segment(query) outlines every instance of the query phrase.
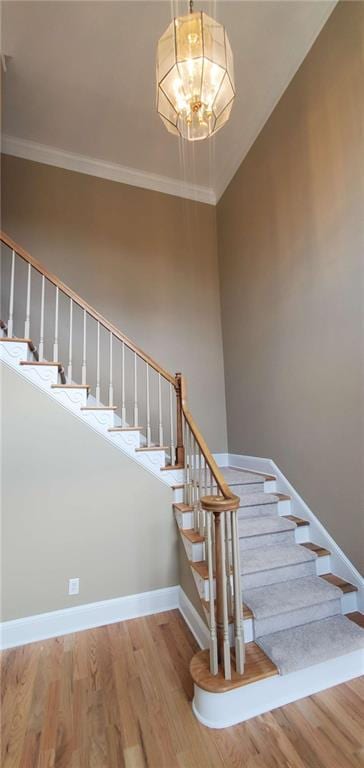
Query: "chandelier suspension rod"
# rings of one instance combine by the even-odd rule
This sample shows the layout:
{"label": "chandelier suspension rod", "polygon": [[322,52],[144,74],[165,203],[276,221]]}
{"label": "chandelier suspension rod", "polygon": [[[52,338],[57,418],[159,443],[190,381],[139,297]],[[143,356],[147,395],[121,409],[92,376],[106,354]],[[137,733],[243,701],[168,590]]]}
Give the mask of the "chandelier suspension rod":
{"label": "chandelier suspension rod", "polygon": [[192,15],[193,11],[193,0],[189,0],[189,11]]}

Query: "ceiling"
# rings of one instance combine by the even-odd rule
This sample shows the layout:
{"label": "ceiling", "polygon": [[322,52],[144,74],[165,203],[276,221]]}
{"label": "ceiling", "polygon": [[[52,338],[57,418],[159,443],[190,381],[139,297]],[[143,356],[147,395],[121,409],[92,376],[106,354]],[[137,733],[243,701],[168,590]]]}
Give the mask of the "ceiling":
{"label": "ceiling", "polygon": [[214,203],[223,192],[335,6],[335,2],[274,0],[201,2],[194,5],[214,16],[226,26],[234,54],[237,97],[229,123],[212,139],[194,144],[184,142],[167,133],[155,110],[155,51],[157,41],[173,16],[186,12],[188,3],[175,0],[69,1],[27,0],[23,2],[3,2],[2,35],[2,52],[8,54],[3,119],[6,152],[136,184]]}

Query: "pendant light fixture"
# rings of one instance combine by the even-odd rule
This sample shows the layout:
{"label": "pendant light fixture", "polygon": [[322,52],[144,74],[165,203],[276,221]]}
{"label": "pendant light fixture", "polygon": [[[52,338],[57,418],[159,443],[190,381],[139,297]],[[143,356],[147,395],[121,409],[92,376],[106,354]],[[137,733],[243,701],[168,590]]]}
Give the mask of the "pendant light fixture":
{"label": "pendant light fixture", "polygon": [[203,12],[194,12],[192,0],[190,0],[190,12],[186,15],[175,18],[158,42],[157,55],[157,110],[168,131],[190,141],[205,139],[217,132],[229,119],[235,95],[232,52],[228,38],[223,26]]}

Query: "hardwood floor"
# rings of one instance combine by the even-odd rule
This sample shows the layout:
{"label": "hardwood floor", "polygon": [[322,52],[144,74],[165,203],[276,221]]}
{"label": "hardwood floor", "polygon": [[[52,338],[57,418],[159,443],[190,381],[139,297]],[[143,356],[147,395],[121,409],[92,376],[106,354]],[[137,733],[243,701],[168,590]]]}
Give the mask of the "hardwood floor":
{"label": "hardwood floor", "polygon": [[58,638],[3,652],[1,664],[2,768],[359,768],[364,765],[364,678],[359,679],[284,707],[229,729],[212,731],[198,724],[191,711],[192,684],[189,673],[189,662],[198,647],[177,610]]}

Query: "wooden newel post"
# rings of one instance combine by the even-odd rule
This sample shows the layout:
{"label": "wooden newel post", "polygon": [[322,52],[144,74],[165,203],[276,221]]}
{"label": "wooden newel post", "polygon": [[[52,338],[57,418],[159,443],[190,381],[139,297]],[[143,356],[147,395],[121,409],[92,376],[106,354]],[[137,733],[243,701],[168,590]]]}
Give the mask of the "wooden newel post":
{"label": "wooden newel post", "polygon": [[182,401],[183,392],[182,394],[183,377],[181,373],[176,373],[175,378],[176,402],[177,407],[176,428],[176,464],[184,466],[185,459],[185,453],[183,439],[183,424]]}
{"label": "wooden newel post", "polygon": [[221,496],[205,496],[201,498],[202,508],[207,512],[213,512],[215,534],[214,538],[215,546],[215,569],[216,591],[216,626],[218,657],[219,663],[223,666],[226,680],[231,678],[229,626],[228,591],[226,567],[225,526],[225,513],[236,510],[239,506],[240,501],[238,496],[233,496],[227,499]]}

